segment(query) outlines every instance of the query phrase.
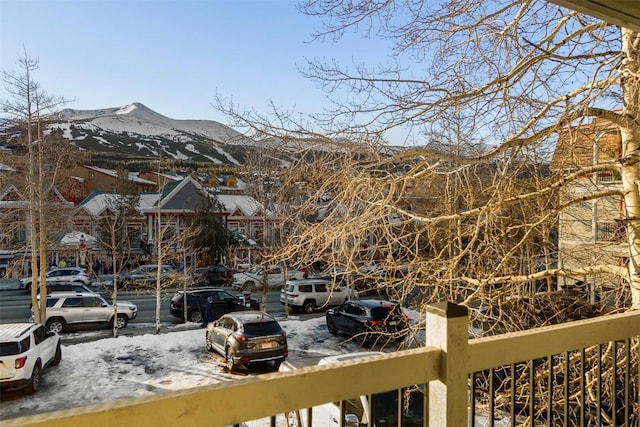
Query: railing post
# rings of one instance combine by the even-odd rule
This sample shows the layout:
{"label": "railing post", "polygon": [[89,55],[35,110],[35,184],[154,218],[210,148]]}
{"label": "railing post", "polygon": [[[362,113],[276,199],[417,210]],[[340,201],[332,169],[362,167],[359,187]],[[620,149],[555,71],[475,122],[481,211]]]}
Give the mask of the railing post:
{"label": "railing post", "polygon": [[429,426],[436,427],[456,427],[467,426],[468,382],[468,334],[469,328],[468,311],[466,307],[446,302],[427,305],[426,326],[426,346],[441,348],[440,379],[429,382]]}

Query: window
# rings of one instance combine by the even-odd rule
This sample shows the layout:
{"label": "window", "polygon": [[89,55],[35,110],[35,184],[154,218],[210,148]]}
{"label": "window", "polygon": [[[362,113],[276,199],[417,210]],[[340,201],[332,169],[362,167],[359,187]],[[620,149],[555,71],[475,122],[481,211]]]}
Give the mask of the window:
{"label": "window", "polygon": [[625,229],[623,225],[619,222],[598,222],[596,228],[596,241],[601,241],[620,242],[624,239],[625,235]]}
{"label": "window", "polygon": [[103,300],[99,298],[95,297],[86,297],[88,298],[84,298],[84,306],[87,307],[101,307],[103,303]]}
{"label": "window", "polygon": [[88,179],[90,180],[94,180],[95,179],[95,175],[93,171],[89,171],[88,175]]}
{"label": "window", "polygon": [[322,283],[315,284],[316,292],[320,292],[323,293],[327,292],[327,288],[326,284]]}
{"label": "window", "polygon": [[306,285],[299,285],[299,292],[303,292],[307,293],[312,292],[312,285],[308,284],[304,284]]}
{"label": "window", "polygon": [[43,326],[39,326],[39,327],[35,329],[33,334],[34,336],[34,340],[36,345],[40,343],[47,338],[47,334],[46,330]]}
{"label": "window", "polygon": [[62,307],[82,307],[83,305],[83,298],[79,297],[77,298],[68,298],[62,303]]}
{"label": "window", "polygon": [[362,308],[351,303],[347,303],[345,308],[345,312],[349,314],[358,315],[364,314],[364,310]]}
{"label": "window", "polygon": [[273,321],[268,322],[254,323],[248,323],[244,325],[244,332],[249,335],[276,335],[282,332],[281,328],[277,322]]}
{"label": "window", "polygon": [[19,354],[28,351],[30,347],[30,339],[31,338],[27,337],[22,340],[18,342],[0,343],[0,356],[10,356]]}

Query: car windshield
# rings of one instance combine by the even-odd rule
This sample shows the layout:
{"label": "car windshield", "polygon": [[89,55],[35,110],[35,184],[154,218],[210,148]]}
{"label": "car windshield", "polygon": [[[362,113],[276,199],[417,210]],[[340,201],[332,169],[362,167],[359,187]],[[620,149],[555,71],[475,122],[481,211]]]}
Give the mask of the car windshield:
{"label": "car windshield", "polygon": [[253,274],[260,274],[262,271],[262,267],[258,266],[256,266],[249,270],[248,273]]}
{"label": "car windshield", "polygon": [[244,333],[251,336],[274,335],[281,333],[282,329],[278,323],[274,321],[264,321],[266,322],[247,323],[243,325]]}

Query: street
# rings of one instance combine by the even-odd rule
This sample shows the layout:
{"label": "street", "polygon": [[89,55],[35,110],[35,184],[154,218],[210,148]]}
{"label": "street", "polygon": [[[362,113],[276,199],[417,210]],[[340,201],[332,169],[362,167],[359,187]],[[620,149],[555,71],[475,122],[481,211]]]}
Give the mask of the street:
{"label": "street", "polygon": [[[127,327],[120,332],[124,335],[146,333],[155,331],[156,301],[156,294],[150,293],[125,292],[127,293],[119,293],[118,300],[127,301],[137,304],[138,312],[136,319],[132,320]],[[0,287],[0,323],[28,322],[30,317],[30,295],[24,290],[19,289],[15,286]],[[84,340],[99,339],[110,335],[111,331],[103,325],[85,326],[73,329],[73,333],[62,333],[63,341],[69,343],[70,341],[77,342],[84,339],[77,332],[89,331],[93,332],[87,335]],[[172,328],[182,324],[181,320],[171,315],[169,311],[170,300],[176,292],[167,290],[161,294],[160,315],[160,322],[161,328]],[[270,291],[267,295],[266,311],[277,317],[283,317],[285,313],[284,307],[279,301],[280,291]],[[262,294],[252,294],[251,297],[256,298],[262,304]],[[230,293],[238,294],[237,290],[229,289]]]}

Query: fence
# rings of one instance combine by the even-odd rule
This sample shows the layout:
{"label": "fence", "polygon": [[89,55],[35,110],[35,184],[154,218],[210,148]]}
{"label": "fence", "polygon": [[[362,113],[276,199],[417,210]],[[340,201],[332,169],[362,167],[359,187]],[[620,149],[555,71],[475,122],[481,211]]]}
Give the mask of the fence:
{"label": "fence", "polygon": [[[239,381],[95,405],[4,421],[3,426],[33,426],[52,427],[133,425],[137,427],[150,427],[184,425],[225,426],[253,420],[267,420],[265,425],[275,424],[272,416],[365,395],[400,389],[418,384],[425,384],[425,425],[441,427],[450,426],[466,426],[480,408],[489,416],[489,425],[494,421],[495,392],[501,389],[491,385],[498,368],[532,364],[531,391],[544,384],[535,385],[542,372],[559,372],[555,367],[572,365],[552,363],[556,355],[568,355],[565,361],[570,362],[572,353],[586,355],[593,349],[615,348],[610,357],[599,359],[613,368],[624,380],[621,388],[596,382],[596,396],[588,393],[566,395],[559,409],[582,407],[582,413],[555,411],[557,385],[565,382],[550,382],[539,407],[531,392],[529,405],[519,409],[523,416],[513,409],[506,412],[510,425],[564,425],[587,425],[587,406],[594,420],[592,425],[637,425],[633,411],[638,402],[637,345],[633,345],[640,333],[640,312],[631,312],[479,339],[468,340],[468,314],[466,308],[447,303],[429,306],[427,316],[427,342],[425,347],[389,353],[382,356],[344,364],[307,367],[293,372],[268,374]],[[605,409],[597,390],[613,390],[613,396],[622,396],[621,406],[615,398]],[[622,358],[618,359],[618,346],[615,342],[626,343]],[[622,413],[622,421],[609,417],[613,405],[614,413]],[[477,381],[478,377],[488,380],[478,392]],[[546,370],[539,369],[545,366],[534,361],[547,360]]]}

